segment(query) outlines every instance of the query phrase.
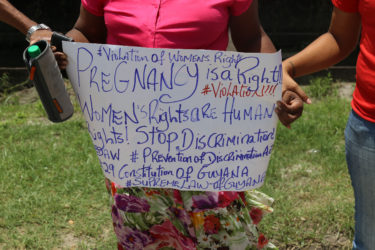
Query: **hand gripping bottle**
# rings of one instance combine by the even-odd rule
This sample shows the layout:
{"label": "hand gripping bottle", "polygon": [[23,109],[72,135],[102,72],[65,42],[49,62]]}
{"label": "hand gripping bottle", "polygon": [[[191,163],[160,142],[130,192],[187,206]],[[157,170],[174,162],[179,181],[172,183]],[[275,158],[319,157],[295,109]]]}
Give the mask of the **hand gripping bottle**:
{"label": "hand gripping bottle", "polygon": [[67,120],[73,115],[74,109],[68,93],[67,93],[62,75],[49,44],[46,40],[41,40],[26,48],[23,54],[23,58],[24,60],[30,75],[30,80],[34,83],[42,103],[50,121],[55,122],[61,122]]}

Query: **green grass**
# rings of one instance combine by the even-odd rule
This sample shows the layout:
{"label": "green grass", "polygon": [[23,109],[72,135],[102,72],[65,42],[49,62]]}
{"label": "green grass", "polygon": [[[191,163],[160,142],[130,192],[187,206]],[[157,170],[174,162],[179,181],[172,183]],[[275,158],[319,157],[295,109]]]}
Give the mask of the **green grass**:
{"label": "green grass", "polygon": [[[260,189],[275,198],[274,213],[264,218],[263,229],[268,237],[276,240],[279,247],[284,248],[295,246],[299,248],[313,245],[329,249],[336,247],[340,249],[350,249],[353,235],[353,209],[354,203],[353,194],[345,160],[344,130],[350,109],[350,100],[339,98],[336,91],[322,98],[323,94],[311,95],[311,88],[317,87],[311,84],[307,91],[313,98],[313,104],[305,106],[303,116],[293,124],[291,130],[279,125],[276,143],[268,170],[265,185]],[[322,91],[326,91],[325,87]]]}
{"label": "green grass", "polygon": [[320,100],[328,96],[333,96],[337,95],[337,86],[333,84],[333,79],[331,73],[328,73],[328,76],[316,77],[310,80],[309,84],[308,93],[311,96],[315,97],[315,98]]}
{"label": "green grass", "polygon": [[[111,220],[107,194],[102,173],[83,119],[76,106],[76,112],[70,120],[55,125],[46,119],[42,106],[37,98],[24,102],[25,94],[29,99],[33,92],[27,94],[13,93],[2,99],[0,108],[0,249],[116,249],[116,243]],[[261,229],[269,239],[282,249],[315,246],[331,249],[334,247],[349,248],[353,233],[353,195],[345,162],[343,133],[350,106],[348,99],[340,99],[335,92],[313,99],[313,105],[305,105],[303,117],[293,124],[291,130],[281,126],[278,127],[276,144],[271,159],[265,185],[260,189],[275,198],[274,213],[267,215],[261,223]]]}
{"label": "green grass", "polygon": [[40,101],[29,104],[17,104],[20,97],[15,97],[7,100],[9,104],[0,104],[0,212],[0,249],[59,249],[64,248],[69,249],[73,246],[83,249],[91,248],[106,249],[112,249],[116,248],[112,227],[107,195],[103,177],[96,155],[85,127],[85,122],[77,112],[72,119],[66,122],[58,124],[53,124],[46,119]]}

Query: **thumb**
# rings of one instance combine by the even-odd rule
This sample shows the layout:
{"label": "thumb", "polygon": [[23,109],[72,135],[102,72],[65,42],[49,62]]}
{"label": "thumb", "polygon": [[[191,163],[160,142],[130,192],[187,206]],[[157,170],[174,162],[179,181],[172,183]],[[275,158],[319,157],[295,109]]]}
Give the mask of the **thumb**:
{"label": "thumb", "polygon": [[294,89],[291,90],[294,92],[306,103],[309,104],[311,104],[311,100],[310,99],[307,95],[297,83]]}
{"label": "thumb", "polygon": [[283,78],[283,96],[285,92],[289,90],[290,91],[295,92],[303,101],[304,102],[308,104],[311,104],[311,101],[307,94],[306,94],[298,84],[289,74],[285,74],[285,72],[282,73],[284,73]]}

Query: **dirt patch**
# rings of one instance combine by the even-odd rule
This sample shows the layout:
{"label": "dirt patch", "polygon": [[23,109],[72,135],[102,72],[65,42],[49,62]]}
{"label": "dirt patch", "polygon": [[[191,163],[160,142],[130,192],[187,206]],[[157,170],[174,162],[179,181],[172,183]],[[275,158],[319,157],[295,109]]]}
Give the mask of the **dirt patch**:
{"label": "dirt patch", "polygon": [[333,249],[350,249],[351,245],[351,240],[339,234],[335,234],[337,235],[327,235],[324,239],[324,241],[323,241],[326,246],[328,246]]}
{"label": "dirt patch", "polygon": [[16,94],[19,98],[19,102],[20,104],[24,104],[31,103],[37,101],[39,97],[35,88],[29,88],[22,91],[20,91]]}
{"label": "dirt patch", "polygon": [[343,236],[338,233],[339,234],[332,235],[334,234],[329,234],[324,237],[323,242],[319,243],[318,242],[314,242],[311,240],[304,243],[308,246],[304,246],[306,247],[288,245],[288,246],[283,247],[279,247],[280,250],[350,250],[352,246],[352,241],[347,238]]}
{"label": "dirt patch", "polygon": [[[36,102],[39,98],[39,96],[37,92],[35,87],[28,87],[21,90],[14,92],[10,94],[9,95],[10,98],[20,104],[26,104]],[[73,96],[75,95],[73,90],[68,80],[65,80],[65,86],[69,94],[69,95]],[[7,96],[3,96],[2,99],[6,99],[9,97]],[[0,96],[1,98],[1,94],[0,92]]]}
{"label": "dirt patch", "polygon": [[12,93],[8,95],[2,95],[2,93],[0,93],[0,102],[8,103],[9,104],[13,103],[20,104],[27,104],[32,103],[38,100],[39,97],[35,88],[31,87],[32,88],[26,88]]}
{"label": "dirt patch", "polygon": [[338,89],[338,93],[341,98],[344,98],[350,100],[352,99],[352,94],[354,90],[355,84],[356,83],[350,82],[341,82],[337,84],[339,85]]}
{"label": "dirt patch", "polygon": [[64,248],[71,249],[76,249],[81,241],[80,239],[76,237],[72,234],[70,233],[66,233],[68,234],[63,235],[62,239],[63,243],[62,244]]}

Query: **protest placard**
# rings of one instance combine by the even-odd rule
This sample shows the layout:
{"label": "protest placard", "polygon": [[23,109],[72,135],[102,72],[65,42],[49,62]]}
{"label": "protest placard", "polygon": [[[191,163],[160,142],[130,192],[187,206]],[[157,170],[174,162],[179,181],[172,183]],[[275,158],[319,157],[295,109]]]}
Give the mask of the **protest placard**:
{"label": "protest placard", "polygon": [[63,47],[69,61],[67,72],[76,94],[81,108],[87,122],[87,126],[105,176],[121,186],[130,187],[172,188],[183,190],[239,191],[256,188],[263,184],[276,135],[277,116],[274,111],[277,102],[281,97],[282,72],[281,67],[281,52],[271,54],[257,53],[243,53],[223,51],[162,49],[64,42]]}

